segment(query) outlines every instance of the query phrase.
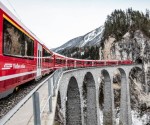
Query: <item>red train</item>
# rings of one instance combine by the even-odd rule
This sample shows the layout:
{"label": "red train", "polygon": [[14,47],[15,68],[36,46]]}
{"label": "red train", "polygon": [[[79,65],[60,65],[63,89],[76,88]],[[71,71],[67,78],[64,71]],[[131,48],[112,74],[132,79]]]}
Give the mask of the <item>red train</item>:
{"label": "red train", "polygon": [[132,61],[128,60],[122,61],[115,60],[111,61],[89,60],[82,60],[78,59],[70,58],[51,52],[47,47],[40,43],[40,40],[21,23],[2,3],[0,3],[0,98],[4,97],[13,92],[15,88],[22,84],[23,84],[31,80],[37,80],[39,79],[46,74],[48,74],[52,71],[56,69],[64,67],[67,68],[85,67],[98,66],[113,65],[128,64],[132,64]]}

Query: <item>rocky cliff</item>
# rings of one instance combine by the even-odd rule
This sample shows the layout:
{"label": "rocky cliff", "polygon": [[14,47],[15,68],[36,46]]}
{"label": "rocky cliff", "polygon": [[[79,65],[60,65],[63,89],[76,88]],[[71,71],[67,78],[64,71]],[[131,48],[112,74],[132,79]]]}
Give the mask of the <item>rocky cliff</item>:
{"label": "rocky cliff", "polygon": [[[115,41],[117,40],[113,37],[109,37],[104,41],[104,45],[102,49],[100,49],[101,51],[101,59],[108,60],[125,60],[129,59],[133,61],[133,63],[140,63],[143,65],[143,69],[141,70],[134,68],[131,72],[129,76],[130,82],[130,99],[131,103],[132,115],[133,124],[136,125],[149,125],[150,121],[150,38],[149,38],[143,34],[140,30],[136,30],[132,35],[128,32],[124,35],[120,41]],[[121,86],[120,82],[120,73],[118,72],[114,74],[114,84],[113,84],[115,99],[114,97],[115,102],[116,116],[120,117],[119,116],[119,110],[121,90],[120,91]],[[116,122],[117,124],[117,119]]]}

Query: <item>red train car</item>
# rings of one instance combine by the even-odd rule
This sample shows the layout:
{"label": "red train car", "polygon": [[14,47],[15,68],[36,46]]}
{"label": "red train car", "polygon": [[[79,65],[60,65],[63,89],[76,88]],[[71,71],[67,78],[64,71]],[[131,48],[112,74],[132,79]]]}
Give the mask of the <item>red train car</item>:
{"label": "red train car", "polygon": [[118,65],[118,60],[107,60],[106,63],[106,65],[113,65],[111,66],[115,65]]}
{"label": "red train car", "polygon": [[57,69],[61,68],[66,67],[66,57],[56,53],[54,53],[54,68]]}
{"label": "red train car", "polygon": [[43,47],[42,52],[43,52],[42,59],[42,75],[49,74],[49,72],[50,72],[54,70],[54,65],[55,59],[54,61],[55,56],[53,52],[51,52],[45,45],[41,46]]}
{"label": "red train car", "polygon": [[48,73],[52,70],[53,64],[54,63],[50,63],[53,58],[51,60],[49,59],[44,59],[46,58],[53,55],[50,51],[39,42],[38,38],[27,29],[10,11],[1,3],[0,4],[0,98],[4,96],[5,96],[13,91],[15,87],[19,86],[19,85],[34,79],[38,79],[42,77],[42,75],[44,75]]}
{"label": "red train car", "polygon": [[133,63],[132,61],[128,59],[129,60],[121,60],[120,63],[122,65],[129,65]]}
{"label": "red train car", "polygon": [[80,68],[84,67],[84,60],[76,59],[75,58],[76,66],[76,67]]}
{"label": "red train car", "polygon": [[34,79],[37,80],[39,79],[46,74],[47,74],[56,69],[63,68],[63,67],[68,68],[73,68],[90,67],[94,66],[119,65],[117,64],[122,65],[132,64],[132,60],[120,60],[122,61],[114,60],[85,60],[70,58],[61,55],[56,53],[51,52],[45,45],[41,44],[39,39],[22,24],[0,1],[0,98],[6,96],[10,93],[12,93],[15,88],[20,85]]}
{"label": "red train car", "polygon": [[99,66],[97,67],[101,66],[105,66],[106,64],[106,60],[95,60],[94,62],[94,66]]}
{"label": "red train car", "polygon": [[89,67],[93,66],[93,61],[95,60],[84,60],[84,67]]}
{"label": "red train car", "polygon": [[67,62],[67,68],[76,68],[76,62],[74,58],[66,58]]}

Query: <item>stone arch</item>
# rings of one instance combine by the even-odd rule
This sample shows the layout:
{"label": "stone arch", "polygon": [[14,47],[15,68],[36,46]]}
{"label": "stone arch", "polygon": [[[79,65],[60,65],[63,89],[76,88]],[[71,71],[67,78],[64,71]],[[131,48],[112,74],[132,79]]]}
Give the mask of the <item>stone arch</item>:
{"label": "stone arch", "polygon": [[55,115],[55,124],[64,124],[64,115],[63,117],[61,106],[62,108],[61,103],[61,98],[60,91],[58,91],[57,100],[56,108]]}
{"label": "stone arch", "polygon": [[114,113],[115,115],[114,114],[115,118],[116,124],[119,124],[120,110],[121,95],[121,74],[119,70],[118,69],[114,69],[112,76],[113,74],[113,80],[112,85],[114,97]]}
{"label": "stone arch", "polygon": [[121,68],[118,68],[119,71],[121,76],[121,94],[120,105],[119,109],[120,108],[118,112],[120,112],[119,124],[131,124],[132,119],[131,118],[131,112],[130,99],[129,94],[130,96],[129,89],[129,85],[128,74],[126,74],[125,70]]}
{"label": "stone arch", "polygon": [[85,75],[83,83],[83,95],[84,105],[83,109],[84,115],[84,124],[87,125],[97,125],[97,113],[96,98],[96,91],[95,82],[93,76],[90,72],[87,72]]}
{"label": "stone arch", "polygon": [[139,64],[143,64],[143,61],[140,57],[136,59],[135,62],[135,63]]}
{"label": "stone arch", "polygon": [[100,125],[104,124],[103,123],[103,116],[104,102],[104,78],[102,74],[100,74],[98,80],[98,85],[99,83],[98,90],[98,101],[99,109],[98,107],[99,115],[98,118],[99,116]]}
{"label": "stone arch", "polygon": [[69,81],[67,92],[67,96],[66,107],[66,125],[80,125],[82,124],[81,117],[81,109],[80,94],[78,84],[75,78],[76,77],[71,77]]}
{"label": "stone arch", "polygon": [[57,102],[57,103],[59,107],[60,109],[61,107],[61,98],[60,91],[58,91]]}
{"label": "stone arch", "polygon": [[100,78],[99,85],[100,83],[99,90],[99,94],[98,92],[99,98],[98,97],[99,100],[99,106],[100,110],[103,110],[104,102],[104,80],[101,75],[100,77],[99,80]]}
{"label": "stone arch", "polygon": [[109,74],[107,70],[106,71],[105,69],[101,71],[102,77],[104,81],[104,89],[103,91],[104,95],[104,99],[103,114],[103,124],[106,125],[113,125],[114,123],[113,119],[114,115],[113,110],[114,106],[113,101],[113,94],[112,90],[113,92],[111,81],[112,81]]}

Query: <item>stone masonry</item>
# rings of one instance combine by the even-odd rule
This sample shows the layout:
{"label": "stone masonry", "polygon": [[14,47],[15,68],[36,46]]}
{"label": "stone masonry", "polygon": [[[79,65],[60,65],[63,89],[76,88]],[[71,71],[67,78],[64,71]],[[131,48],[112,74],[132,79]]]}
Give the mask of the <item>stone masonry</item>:
{"label": "stone masonry", "polygon": [[[61,109],[64,119],[64,125],[115,125],[114,100],[114,96],[112,84],[113,84],[113,74],[115,70],[119,70],[121,74],[121,93],[120,114],[119,123],[122,125],[130,125],[132,124],[131,113],[130,98],[129,83],[128,77],[131,70],[135,67],[142,68],[142,66],[140,65],[121,65],[123,66],[107,67],[94,68],[78,69],[74,69],[69,71],[65,71],[62,76],[60,80],[59,88],[61,99]],[[104,97],[103,110],[101,116],[100,113],[99,98],[100,92],[99,92],[101,84],[100,81],[102,75],[104,78]],[[103,114],[103,120],[101,122],[100,118]]]}

